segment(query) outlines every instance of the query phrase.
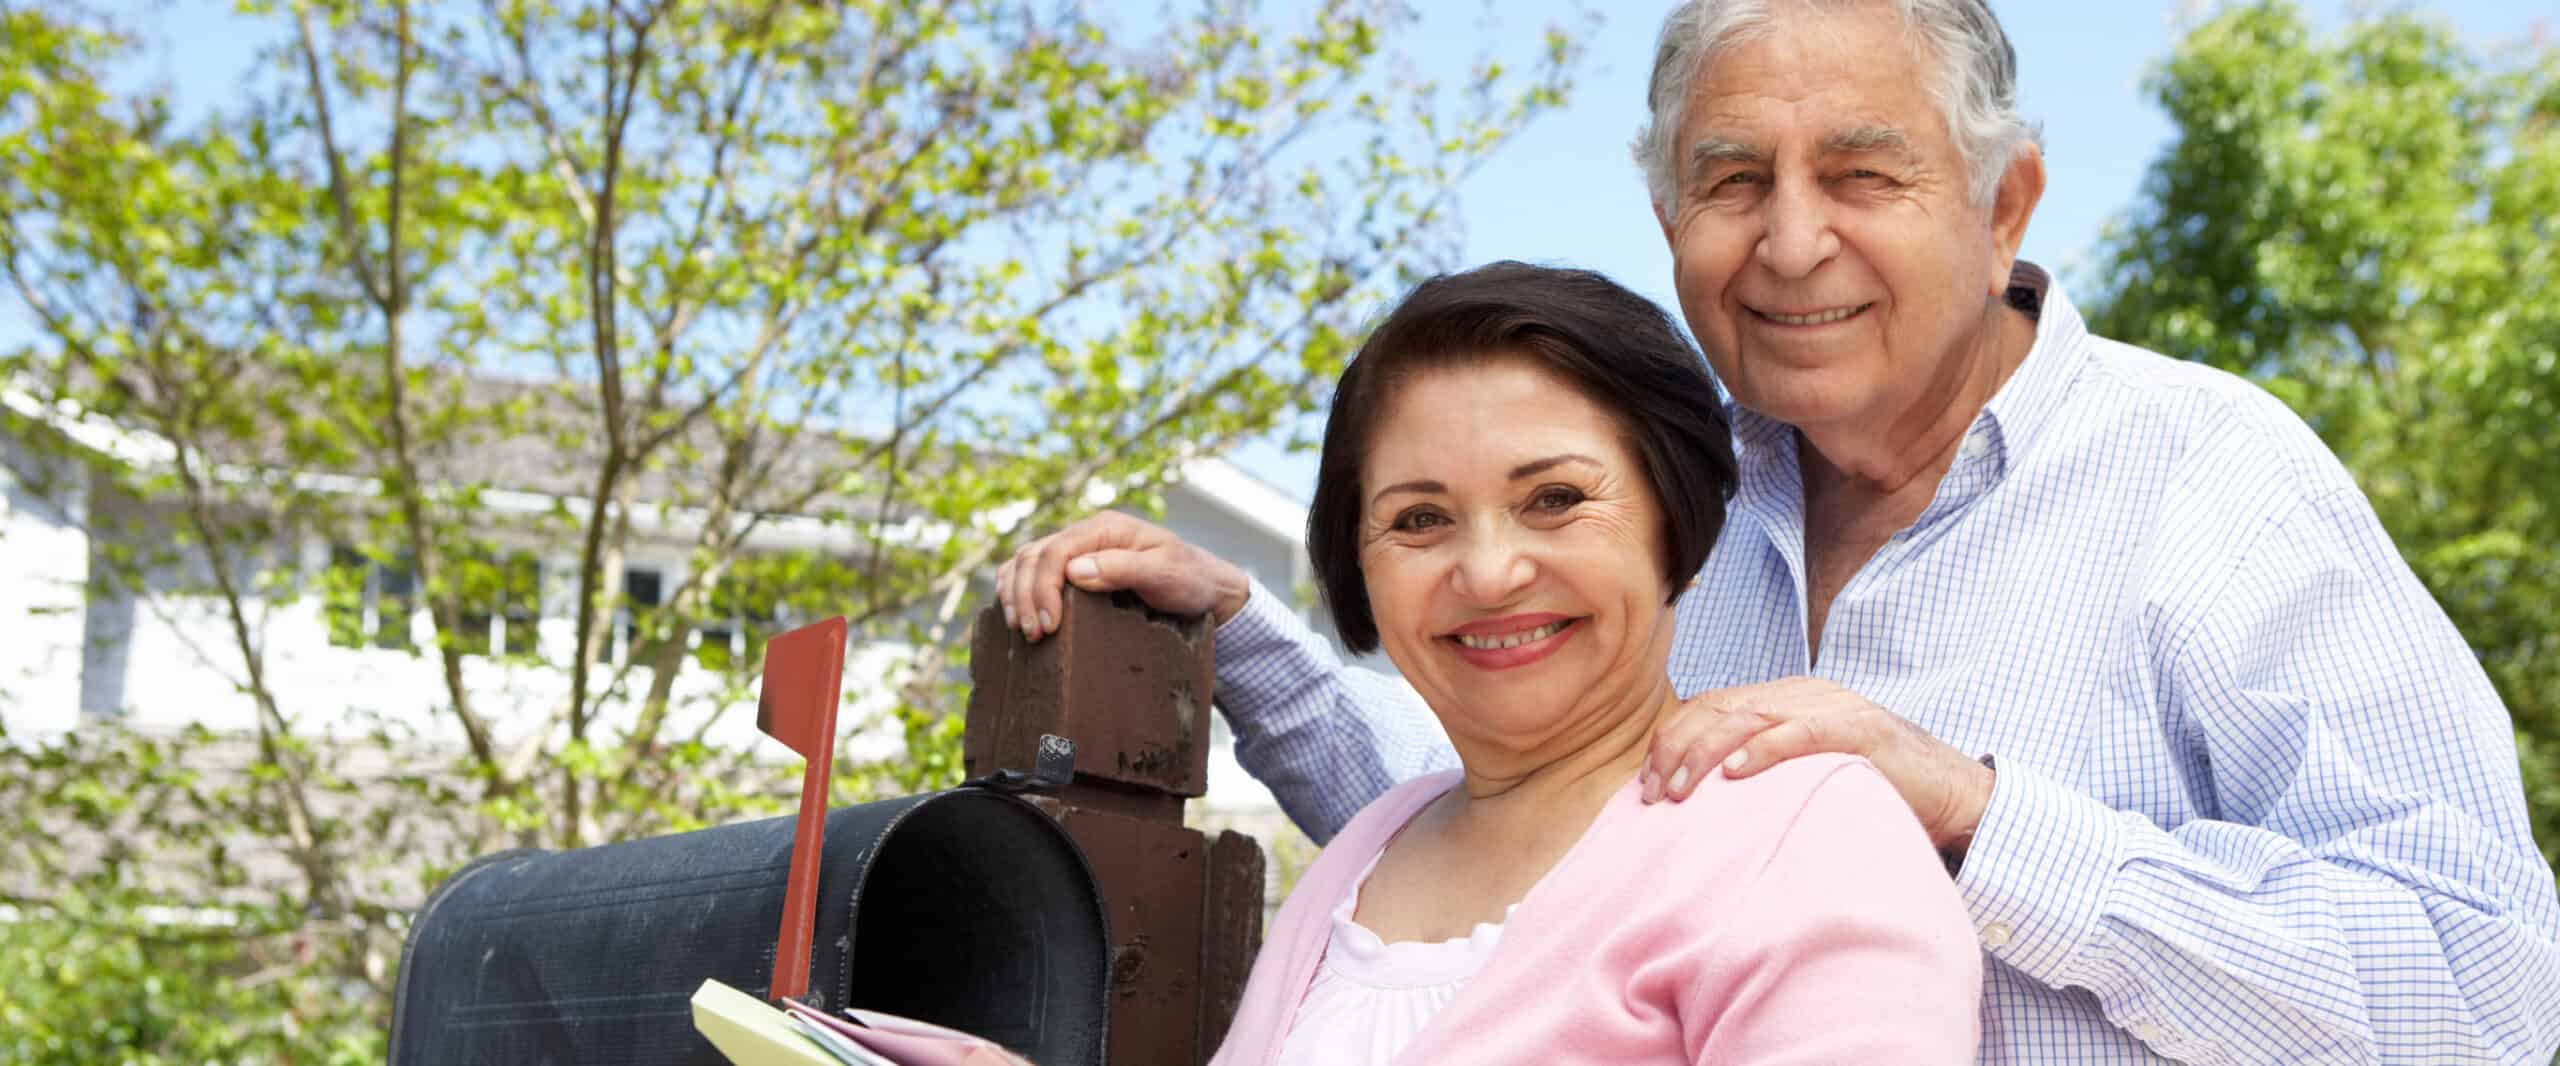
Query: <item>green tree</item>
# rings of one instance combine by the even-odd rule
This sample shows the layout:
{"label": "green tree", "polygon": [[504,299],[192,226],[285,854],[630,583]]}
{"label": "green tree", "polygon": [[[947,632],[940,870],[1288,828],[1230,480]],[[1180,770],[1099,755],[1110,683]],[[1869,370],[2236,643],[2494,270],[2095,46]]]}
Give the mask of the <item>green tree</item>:
{"label": "green tree", "polygon": [[2353,471],[2413,568],[2471,643],[2514,715],[2526,789],[2546,857],[2560,862],[2560,561],[2560,299],[2560,67],[2560,51],[2524,42],[2485,52],[2468,48],[2445,26],[2403,13],[2359,19],[2331,36],[2318,34],[2293,4],[2236,4],[2192,28],[2147,85],[2179,131],[2128,219],[2111,231],[2099,260],[2091,320],[2098,332],[2250,375],[2294,406]]}
{"label": "green tree", "polygon": [[[713,724],[749,709],[761,636],[788,619],[848,614],[858,644],[915,648],[894,679],[913,758],[843,771],[840,799],[949,782],[967,619],[990,559],[1104,494],[1146,508],[1175,467],[1309,410],[1368,312],[1449,253],[1444,203],[1456,180],[1565,90],[1573,49],[1560,33],[1496,43],[1496,57],[1436,81],[1394,49],[1413,16],[1384,0],[1176,3],[1143,19],[1020,0],[853,0],[826,6],[719,0],[497,0],[475,5],[249,0],[237,16],[264,41],[235,99],[173,101],[126,24],[157,9],[0,3],[0,298],[24,330],[0,337],[0,433],[31,458],[15,480],[76,505],[98,550],[89,593],[220,618],[221,641],[195,650],[255,707],[252,736],[119,732],[0,744],[0,853],[27,857],[0,875],[0,1056],[19,1062],[363,1059],[374,1053],[404,908],[456,861],[500,845],[577,846],[777,811],[791,768],[706,743]],[[274,620],[322,613],[330,639],[424,657],[441,680],[436,723],[343,728],[349,716],[278,681]],[[524,643],[507,606],[543,580],[561,585],[570,640]],[[626,563],[643,538],[674,536],[689,562],[680,581],[643,591]],[[575,565],[538,580],[517,555],[527,545],[574,545]],[[145,978],[176,988],[147,1018],[112,1006]],[[489,441],[537,441],[529,470],[489,469]],[[789,523],[829,546],[760,551],[757,532]],[[285,546],[312,538],[343,547],[317,568]]]}

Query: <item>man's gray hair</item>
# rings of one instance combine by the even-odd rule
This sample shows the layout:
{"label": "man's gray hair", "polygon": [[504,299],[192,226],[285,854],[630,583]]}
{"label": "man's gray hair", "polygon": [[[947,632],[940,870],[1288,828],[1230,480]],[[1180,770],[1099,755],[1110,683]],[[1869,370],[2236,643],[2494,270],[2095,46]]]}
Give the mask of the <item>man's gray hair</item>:
{"label": "man's gray hair", "polygon": [[1657,207],[1666,211],[1676,201],[1686,162],[1675,157],[1692,85],[1714,53],[1768,30],[1774,18],[1773,8],[1822,9],[1876,5],[1891,6],[1939,69],[1932,89],[1968,171],[1968,190],[1975,203],[1988,205],[2015,154],[2038,138],[2036,129],[2016,109],[2016,53],[1985,0],[1686,0],[1666,18],[1659,35],[1648,95],[1649,117],[1632,148]]}

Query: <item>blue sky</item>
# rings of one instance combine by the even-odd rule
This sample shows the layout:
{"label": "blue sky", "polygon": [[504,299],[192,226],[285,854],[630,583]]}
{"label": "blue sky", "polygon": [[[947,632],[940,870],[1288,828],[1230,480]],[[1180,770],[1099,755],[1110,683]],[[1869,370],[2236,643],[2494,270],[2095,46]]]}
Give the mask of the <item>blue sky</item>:
{"label": "blue sky", "polygon": [[[1560,16],[1561,0],[1411,0],[1425,14],[1416,35],[1401,44],[1421,67],[1454,78],[1470,68],[1491,35],[1536,35],[1558,20],[1574,31],[1585,53],[1567,106],[1543,116],[1481,168],[1459,191],[1466,263],[1508,258],[1566,264],[1599,270],[1670,307],[1669,261],[1625,145],[1640,121],[1654,31],[1672,0],[1580,0],[1584,12]],[[2087,282],[2087,259],[2105,225],[2132,203],[2146,168],[2165,146],[2171,130],[2140,90],[2141,78],[2170,48],[2180,28],[2212,5],[2194,0],[1992,0],[2020,56],[2021,108],[2043,125],[2049,186],[2025,240],[2025,256],[2059,272],[2066,285]],[[152,4],[142,26],[152,60],[138,74],[173,87],[180,102],[229,102],[234,81],[262,36],[221,2]],[[2301,0],[2324,26],[2335,27],[2356,10],[2412,10],[2448,22],[2478,48],[2560,30],[2560,0],[2446,0],[2378,5],[2364,0]],[[1293,432],[1313,440],[1322,426],[1320,413],[1233,454],[1240,465],[1289,494],[1305,500],[1313,484],[1314,456],[1278,446]],[[0,308],[0,334],[22,328],[9,308]]]}
{"label": "blue sky", "polygon": [[[1600,6],[1599,23],[1584,34],[1585,61],[1568,105],[1541,118],[1461,187],[1465,258],[1470,263],[1506,258],[1553,262],[1599,270],[1668,307],[1673,305],[1669,259],[1625,146],[1641,120],[1654,31],[1671,0],[1617,0]],[[2147,165],[2164,149],[2172,130],[2141,92],[2141,78],[2168,51],[2195,4],[2137,0],[1992,0],[2020,58],[2020,107],[2043,126],[2049,187],[2025,237],[2024,257],[2058,271],[2067,286],[2087,279],[2085,263],[2105,224],[2133,202]],[[1553,20],[1554,0],[1497,0],[1432,7],[1425,23],[1436,39],[1419,51],[1423,63],[1463,71],[1486,13],[1509,32],[1534,32]],[[2446,0],[2438,3],[2383,6],[2383,10],[2413,10],[2447,21],[2477,47],[2560,29],[2560,2],[2517,0]],[[1311,490],[1315,458],[1259,443],[1232,456],[1245,468],[1302,500]],[[2378,5],[2337,0],[2304,0],[2324,27]],[[1320,414],[1299,427],[1311,440],[1322,423]]]}

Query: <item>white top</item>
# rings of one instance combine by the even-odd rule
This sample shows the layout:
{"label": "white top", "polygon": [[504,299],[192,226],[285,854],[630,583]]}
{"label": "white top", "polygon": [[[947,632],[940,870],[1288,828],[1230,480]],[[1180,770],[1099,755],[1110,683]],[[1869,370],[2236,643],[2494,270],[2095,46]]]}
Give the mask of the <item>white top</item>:
{"label": "white top", "polygon": [[1386,1066],[1492,956],[1503,928],[1501,923],[1478,923],[1467,937],[1435,942],[1411,941],[1387,943],[1352,919],[1359,892],[1377,863],[1374,857],[1332,912],[1332,931],[1316,974],[1284,1039],[1276,1066]]}

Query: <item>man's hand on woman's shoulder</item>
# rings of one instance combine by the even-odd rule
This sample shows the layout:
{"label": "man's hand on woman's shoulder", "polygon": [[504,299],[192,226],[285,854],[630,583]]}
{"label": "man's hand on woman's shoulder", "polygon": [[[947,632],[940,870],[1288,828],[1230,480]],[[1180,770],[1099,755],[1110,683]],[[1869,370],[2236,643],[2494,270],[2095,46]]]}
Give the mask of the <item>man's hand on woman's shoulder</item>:
{"label": "man's hand on woman's shoulder", "polygon": [[1705,692],[1687,698],[1681,710],[1657,729],[1641,780],[1645,801],[1684,800],[1719,763],[1729,778],[1747,777],[1784,760],[1819,751],[1860,755],[1877,767],[1919,819],[1936,847],[1960,849],[1969,841],[1989,803],[1994,779],[1992,769],[1854,692],[1828,681],[1802,676]]}
{"label": "man's hand on woman's shoulder", "polygon": [[1100,512],[1026,544],[998,568],[995,583],[1006,622],[1034,642],[1055,631],[1063,610],[1063,586],[1068,583],[1092,592],[1130,590],[1153,609],[1176,615],[1210,614],[1213,624],[1223,624],[1244,607],[1251,586],[1248,576],[1236,565],[1186,542],[1160,526],[1117,512]]}

